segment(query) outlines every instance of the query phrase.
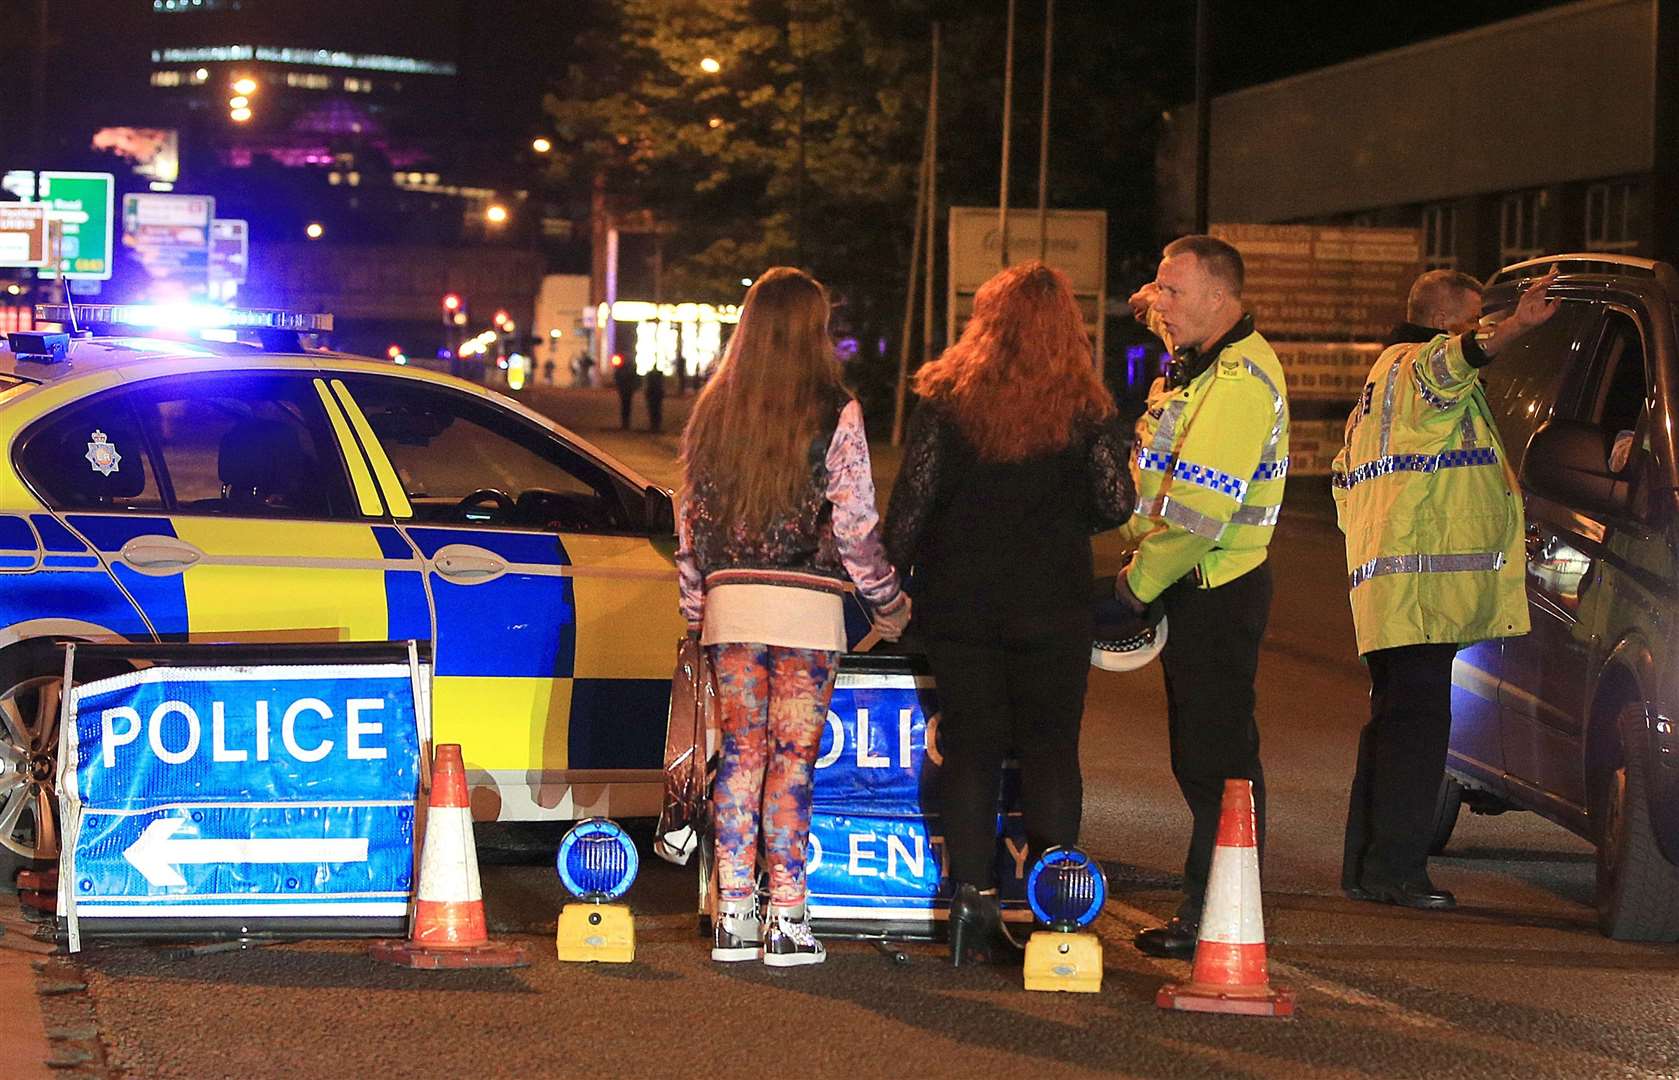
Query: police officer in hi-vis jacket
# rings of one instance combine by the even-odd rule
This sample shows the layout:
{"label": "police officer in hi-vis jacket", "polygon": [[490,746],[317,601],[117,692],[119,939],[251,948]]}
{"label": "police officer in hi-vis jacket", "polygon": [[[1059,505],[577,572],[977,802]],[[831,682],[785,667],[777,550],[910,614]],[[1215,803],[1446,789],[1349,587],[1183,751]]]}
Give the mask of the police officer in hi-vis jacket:
{"label": "police officer in hi-vis jacket", "polygon": [[1341,886],[1351,898],[1431,910],[1455,907],[1454,895],[1433,885],[1426,873],[1434,810],[1444,772],[1451,724],[1451,671],[1456,650],[1463,644],[1528,632],[1522,503],[1480,382],[1480,371],[1509,343],[1550,318],[1559,303],[1544,296],[1557,271],[1538,279],[1522,294],[1512,315],[1489,328],[1478,329],[1482,286],[1459,271],[1433,270],[1418,277],[1409,294],[1406,320],[1375,364],[1346,426],[1345,444],[1331,467],[1339,524],[1346,537],[1350,598],[1359,651],[1367,663],[1372,683],[1370,720],[1362,730],[1349,803]]}
{"label": "police officer in hi-vis jacket", "polygon": [[1251,779],[1262,847],[1265,799],[1254,710],[1259,645],[1268,617],[1272,585],[1266,552],[1282,502],[1288,458],[1288,409],[1283,373],[1276,356],[1242,308],[1243,263],[1235,247],[1210,236],[1192,234],[1167,245],[1153,285],[1133,298],[1134,306],[1176,351],[1167,376],[1153,385],[1138,431],[1138,504],[1129,532],[1140,539],[1136,552],[1115,583],[1116,596],[1138,612],[1159,597],[1170,628],[1161,658],[1167,692],[1171,764],[1194,821],[1185,867],[1185,898],[1170,923],[1139,932],[1135,946],[1151,955],[1188,958],[1194,953],[1226,778]]}

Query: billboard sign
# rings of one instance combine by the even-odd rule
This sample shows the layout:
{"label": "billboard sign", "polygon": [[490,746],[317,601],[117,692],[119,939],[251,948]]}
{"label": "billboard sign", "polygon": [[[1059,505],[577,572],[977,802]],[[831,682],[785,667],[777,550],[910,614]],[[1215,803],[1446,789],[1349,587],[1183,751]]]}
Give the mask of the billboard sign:
{"label": "billboard sign", "polygon": [[[48,264],[38,272],[41,277],[58,277],[60,270],[67,279],[108,280],[112,275],[113,214],[115,177],[107,173],[65,172],[44,171],[38,175],[37,200],[46,208],[49,221]],[[57,270],[51,265],[56,258]]]}
{"label": "billboard sign", "polygon": [[45,263],[47,256],[47,220],[45,208],[35,204],[0,204],[0,267],[39,267]]}
{"label": "billboard sign", "polygon": [[249,234],[248,221],[241,219],[218,219],[212,221],[208,268],[211,291],[218,299],[231,298],[233,290],[247,282],[249,257]]}
{"label": "billboard sign", "polygon": [[214,198],[202,195],[156,194],[127,194],[123,206],[123,245],[131,249],[154,282],[169,282],[182,287],[189,293],[205,293],[208,288],[212,222],[214,218]]}
{"label": "billboard sign", "polygon": [[1384,339],[1405,316],[1405,300],[1411,284],[1422,269],[1420,230],[1412,228],[1373,228],[1300,225],[1215,224],[1208,231],[1238,248],[1245,266],[1244,307],[1254,316],[1257,328],[1270,342],[1310,340],[1367,341]]}
{"label": "billboard sign", "polygon": [[[1036,210],[1010,210],[1007,216],[1009,247],[1006,263],[1012,265],[1038,258],[1042,249],[1044,261],[1067,276],[1084,315],[1087,331],[1093,339],[1097,363],[1101,362],[1105,334],[1102,313],[1106,307],[1107,249],[1107,213],[1099,210],[1057,210],[1048,212],[1043,230]],[[954,341],[972,311],[974,298],[980,286],[1006,266],[997,207],[950,207],[948,232],[947,341]]]}

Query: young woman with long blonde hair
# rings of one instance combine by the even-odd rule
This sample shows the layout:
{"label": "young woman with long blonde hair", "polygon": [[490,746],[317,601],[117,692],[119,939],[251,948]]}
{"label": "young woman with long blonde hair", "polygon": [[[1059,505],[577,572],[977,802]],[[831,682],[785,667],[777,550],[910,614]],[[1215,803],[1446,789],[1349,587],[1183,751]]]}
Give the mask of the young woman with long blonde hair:
{"label": "young woman with long blonde hair", "polygon": [[[828,329],[829,303],[824,287],[800,270],[778,266],[764,273],[748,291],[739,323],[718,369],[696,401],[683,436],[678,564],[683,615],[711,656],[718,680],[723,747],[713,800],[720,907],[714,922],[713,960],[732,961],[759,958],[772,967],[819,963],[826,957],[806,918],[804,858],[809,829],[812,773],[840,654],[846,645],[842,599],[848,576],[871,609],[880,635],[895,641],[909,619],[910,605],[882,547],[867,443],[860,408],[844,389]],[[770,891],[768,912],[757,910],[754,881],[760,829],[769,869]]]}
{"label": "young woman with long blonde hair", "polygon": [[1125,523],[1135,498],[1128,462],[1130,440],[1094,367],[1079,308],[1063,274],[1037,261],[1005,269],[982,286],[961,338],[916,375],[917,406],[886,524],[888,549],[899,572],[915,571],[916,625],[938,685],[942,763],[939,783],[947,874],[954,887],[949,923],[952,963],[988,958],[1001,934],[994,872],[996,803],[1003,760],[1011,746],[1021,759],[1023,814],[1031,853],[1077,842],[1082,806],[1078,742],[1093,631],[1091,534]]}

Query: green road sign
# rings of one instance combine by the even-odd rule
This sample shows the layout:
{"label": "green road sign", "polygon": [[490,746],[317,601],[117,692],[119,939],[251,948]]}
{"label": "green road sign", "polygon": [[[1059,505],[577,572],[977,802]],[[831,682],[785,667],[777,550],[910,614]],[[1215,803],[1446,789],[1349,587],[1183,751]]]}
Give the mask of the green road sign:
{"label": "green road sign", "polygon": [[[102,173],[44,171],[39,175],[38,202],[46,206],[53,236],[49,238],[49,246],[56,244],[59,265],[65,278],[104,280],[112,277],[112,264],[114,175]],[[56,277],[49,255],[49,265],[39,272],[41,277]]]}

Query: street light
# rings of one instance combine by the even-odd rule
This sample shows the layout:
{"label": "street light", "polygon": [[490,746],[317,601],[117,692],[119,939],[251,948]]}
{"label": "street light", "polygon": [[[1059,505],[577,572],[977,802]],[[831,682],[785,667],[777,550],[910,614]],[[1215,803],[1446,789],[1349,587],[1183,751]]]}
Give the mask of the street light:
{"label": "street light", "polygon": [[234,107],[230,109],[229,118],[236,123],[247,123],[252,117],[252,112],[250,108],[246,107]]}
{"label": "street light", "polygon": [[718,74],[721,69],[721,65],[718,60],[710,56],[706,56],[701,60],[699,65],[702,71],[708,74]]}
{"label": "street light", "polygon": [[492,225],[499,225],[508,221],[509,213],[506,207],[498,203],[489,205],[485,211],[485,220]]}
{"label": "street light", "polygon": [[540,154],[548,154],[552,149],[552,141],[545,137],[538,137],[532,140],[531,146],[533,151]]}
{"label": "street light", "polygon": [[247,77],[241,77],[231,84],[233,89],[237,94],[244,95],[250,95],[255,93],[258,88],[258,83],[253,78]]}
{"label": "street light", "polygon": [[711,116],[708,121],[708,127],[713,130],[720,128],[723,124],[722,118],[718,116]]}
{"label": "street light", "polygon": [[320,239],[324,234],[324,228],[322,224],[318,222],[310,222],[305,229],[306,236],[312,240]]}

